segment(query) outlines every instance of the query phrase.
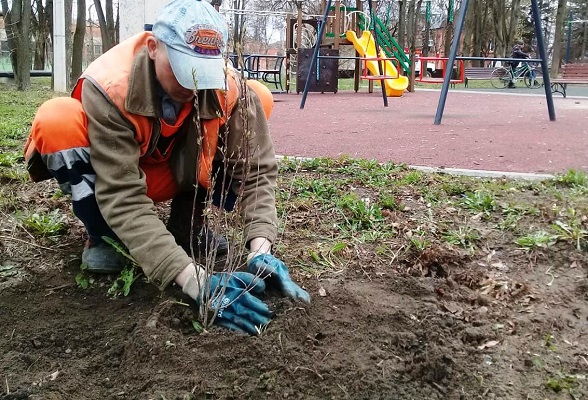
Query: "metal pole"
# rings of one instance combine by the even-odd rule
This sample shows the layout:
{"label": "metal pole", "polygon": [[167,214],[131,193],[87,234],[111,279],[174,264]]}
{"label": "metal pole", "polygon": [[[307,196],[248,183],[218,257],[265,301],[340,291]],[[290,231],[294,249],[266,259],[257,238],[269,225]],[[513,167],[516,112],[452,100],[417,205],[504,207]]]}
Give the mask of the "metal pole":
{"label": "metal pole", "polygon": [[531,0],[534,22],[535,34],[537,38],[537,43],[540,55],[543,78],[549,117],[550,121],[555,121],[556,119],[551,88],[548,65],[547,64],[547,58],[545,44],[541,28],[541,18],[537,0]]}
{"label": "metal pole", "polygon": [[[322,22],[318,33],[317,40],[314,50],[312,59],[308,71],[305,84],[300,106],[300,109],[304,109],[306,99],[308,92],[313,69],[315,65],[318,61],[318,56],[320,45],[324,31],[327,21],[329,11],[331,4],[331,0],[327,0]],[[300,57],[298,60],[297,69],[300,65]]]}
{"label": "metal pole", "polygon": [[66,54],[65,31],[65,6],[63,0],[55,0],[53,4],[53,19],[54,23],[53,44],[53,90],[59,92],[67,92]]}
{"label": "metal pole", "polygon": [[469,0],[463,0],[458,18],[457,25],[452,42],[444,79],[440,97],[434,123],[435,125],[439,125],[441,122],[451,78],[459,44]]}
{"label": "metal pole", "polygon": [[[369,28],[372,30],[372,34],[374,38],[376,54],[376,58],[379,58],[380,54],[380,47],[378,43],[377,33],[375,27],[375,16],[373,12],[373,7],[372,0],[368,0],[368,2],[370,17],[371,26]],[[388,103],[385,85],[385,79],[382,78],[381,83],[381,88],[383,99],[384,107],[388,107]],[[378,60],[378,66],[380,75],[384,74],[382,66],[382,60]]]}

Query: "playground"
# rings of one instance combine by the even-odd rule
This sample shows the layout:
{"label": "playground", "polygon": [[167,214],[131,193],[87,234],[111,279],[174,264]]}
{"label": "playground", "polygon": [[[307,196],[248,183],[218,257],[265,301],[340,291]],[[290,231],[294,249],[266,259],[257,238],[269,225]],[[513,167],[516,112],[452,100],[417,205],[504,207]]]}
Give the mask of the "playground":
{"label": "playground", "polygon": [[450,90],[444,117],[440,125],[433,124],[440,94],[439,90],[421,89],[390,100],[388,107],[384,107],[378,91],[372,93],[362,92],[314,93],[309,95],[304,109],[299,108],[301,96],[293,94],[275,94],[275,107],[270,123],[276,150],[279,154],[306,157],[338,157],[343,155],[362,158],[373,158],[383,162],[390,161],[420,166],[537,173],[560,173],[571,169],[588,170],[588,88],[577,87],[575,95],[565,99],[555,95],[556,120],[550,122],[543,89],[516,93],[500,91]]}

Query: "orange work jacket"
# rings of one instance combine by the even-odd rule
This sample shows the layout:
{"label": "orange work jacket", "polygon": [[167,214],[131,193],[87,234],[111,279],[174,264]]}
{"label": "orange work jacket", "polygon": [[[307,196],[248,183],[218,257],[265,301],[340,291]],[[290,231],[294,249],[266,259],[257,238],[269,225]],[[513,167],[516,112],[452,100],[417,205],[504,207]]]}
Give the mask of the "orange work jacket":
{"label": "orange work jacket", "polygon": [[[141,157],[148,156],[148,151],[152,147],[152,139],[159,136],[160,132],[155,132],[154,129],[161,129],[162,124],[154,124],[153,118],[128,112],[125,107],[125,103],[132,73],[133,62],[137,53],[146,46],[148,38],[152,36],[152,32],[142,32],[114,47],[90,64],[76,84],[71,96],[81,101],[83,79],[89,79],[98,85],[113,104],[117,107],[119,111],[134,127],[136,140],[140,147]],[[202,144],[200,151],[198,171],[198,183],[206,188],[210,187],[212,164],[217,149],[219,130],[220,126],[224,124],[231,113],[238,99],[239,87],[233,70],[229,68],[227,72],[227,90],[216,90],[222,109],[223,115],[218,118],[207,120],[201,120]]]}

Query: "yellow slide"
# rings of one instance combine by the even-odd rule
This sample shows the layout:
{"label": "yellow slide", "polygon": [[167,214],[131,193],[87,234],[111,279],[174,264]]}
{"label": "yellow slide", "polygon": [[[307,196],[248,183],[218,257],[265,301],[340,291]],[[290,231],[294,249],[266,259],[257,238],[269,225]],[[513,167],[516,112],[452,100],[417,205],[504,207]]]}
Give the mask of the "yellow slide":
{"label": "yellow slide", "polygon": [[[398,75],[398,71],[390,60],[385,60],[383,68],[387,75],[398,76],[397,78],[384,79],[387,97],[398,97],[402,96],[409,83],[408,77],[400,75]],[[363,31],[362,37],[358,38],[354,31],[348,30],[346,34],[347,39],[352,42],[355,48],[361,57],[372,58],[376,57],[375,41],[370,31]],[[378,61],[373,60],[371,61],[366,61],[368,69],[372,74],[377,76],[382,74],[379,71]],[[380,52],[380,57],[386,57],[382,50]]]}

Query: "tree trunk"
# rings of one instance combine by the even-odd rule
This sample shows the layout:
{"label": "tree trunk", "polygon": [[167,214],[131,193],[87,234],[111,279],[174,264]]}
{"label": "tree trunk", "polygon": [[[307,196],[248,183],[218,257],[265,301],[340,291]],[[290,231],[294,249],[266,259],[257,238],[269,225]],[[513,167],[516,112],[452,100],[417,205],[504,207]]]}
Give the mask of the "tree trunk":
{"label": "tree trunk", "polygon": [[[487,7],[483,4],[483,0],[474,0],[473,14],[472,35],[472,50],[471,55],[475,57],[480,57],[483,55],[482,52],[484,37],[484,33],[486,29],[487,11]],[[474,65],[481,67],[485,66],[483,61],[474,61]]]}
{"label": "tree trunk", "polygon": [[[418,22],[420,14],[420,10],[422,5],[423,0],[419,0],[415,2],[415,0],[410,0],[409,4],[408,4],[407,21],[408,42],[411,62],[411,76],[408,89],[410,93],[414,91],[415,66],[416,42],[418,27],[419,26]],[[426,70],[426,64],[421,66],[421,68],[424,68],[423,74]]]}
{"label": "tree trunk", "polygon": [[69,83],[70,79],[71,68],[72,50],[72,34],[71,30],[72,22],[72,18],[73,0],[64,0],[65,19],[65,35],[66,57],[66,82]]}
{"label": "tree trunk", "polygon": [[539,5],[541,18],[542,20],[543,35],[545,39],[546,47],[549,42],[549,23],[548,25],[550,11],[549,8],[549,0],[541,0]]}
{"label": "tree trunk", "polygon": [[[471,0],[465,18],[463,30],[463,56],[472,56],[473,49],[476,36],[477,27],[478,23],[478,18],[479,0]],[[471,61],[472,65],[476,65],[477,61]]]}
{"label": "tree trunk", "polygon": [[116,43],[116,34],[115,30],[116,28],[114,20],[113,5],[113,0],[105,0],[105,7],[106,15],[105,15],[107,26],[108,45],[107,49],[102,51],[104,52],[108,49],[112,48]]}
{"label": "tree trunk", "polygon": [[74,86],[77,79],[82,73],[83,54],[85,33],[86,29],[86,4],[85,0],[77,0],[77,12],[76,27],[73,39],[72,52],[71,72],[70,77],[70,87]]}
{"label": "tree trunk", "polygon": [[[472,43],[472,49],[471,56],[479,57],[481,54],[483,31],[482,0],[474,0],[475,5],[473,15],[474,16],[473,20]],[[481,67],[483,66],[483,61],[475,61],[474,65]]]}
{"label": "tree trunk", "polygon": [[[233,51],[235,54],[239,54],[243,52],[243,42],[245,34],[245,28],[246,16],[242,14],[238,13],[234,13],[233,32]],[[246,6],[246,0],[233,0],[233,8],[236,10],[245,10]]]}
{"label": "tree trunk", "polygon": [[113,5],[112,0],[106,0],[105,3],[106,15],[104,12],[100,0],[94,0],[95,9],[97,14],[98,19],[101,33],[102,47],[102,53],[106,52],[106,51],[112,47],[117,43],[116,38],[116,27],[114,23],[113,10]]}
{"label": "tree trunk", "polygon": [[502,57],[506,56],[505,51],[506,47],[505,42],[505,36],[503,27],[505,26],[505,4],[504,0],[495,0],[491,6],[492,20],[494,35],[494,53],[496,57]]}
{"label": "tree trunk", "polygon": [[586,54],[588,42],[588,23],[583,23],[583,35],[581,47],[580,58],[584,57],[585,53]]}
{"label": "tree trunk", "polygon": [[16,77],[17,90],[27,90],[30,86],[30,71],[32,66],[31,59],[30,43],[31,43],[30,29],[31,17],[31,0],[22,0],[22,6],[18,42],[18,46],[17,63],[18,67],[16,72],[17,78]]}
{"label": "tree trunk", "polygon": [[453,22],[448,21],[445,30],[445,36],[443,53],[443,57],[449,57],[451,46],[452,39],[453,40],[459,40],[459,38],[454,38],[454,29]]}
{"label": "tree trunk", "polygon": [[34,54],[33,67],[34,70],[43,70],[45,67],[46,42],[42,41],[36,41],[35,44]]}
{"label": "tree trunk", "polygon": [[11,54],[11,60],[16,82],[17,90],[27,90],[30,86],[31,54],[30,50],[31,0],[12,0],[12,9],[9,10],[7,0],[1,0],[2,7],[5,13],[5,24],[7,32],[7,37]]}
{"label": "tree trunk", "polygon": [[422,53],[424,57],[428,57],[429,55],[430,48],[429,43],[431,38],[430,37],[431,32],[430,28],[431,24],[430,25],[431,11],[431,0],[427,0],[426,6],[425,23],[424,36]]}
{"label": "tree trunk", "polygon": [[47,48],[49,41],[50,32],[48,28],[48,24],[46,7],[43,4],[42,0],[34,0],[34,6],[33,13],[31,17],[31,34],[34,39],[35,44],[34,49],[33,69],[38,70],[43,70],[46,66]]}
{"label": "tree trunk", "polygon": [[443,53],[442,57],[448,57],[450,53],[451,45],[452,40],[459,40],[459,38],[455,39],[453,38],[454,32],[455,8],[455,0],[449,0],[447,10],[447,14],[446,25],[444,35],[445,35]]}
{"label": "tree trunk", "polygon": [[117,17],[115,23],[114,34],[115,32],[114,39],[114,44],[118,44],[120,41],[120,1],[118,1],[117,4]]}
{"label": "tree trunk", "polygon": [[566,13],[566,0],[558,0],[558,7],[556,15],[554,41],[552,55],[552,60],[551,75],[556,78],[559,74],[562,54],[561,53],[563,37],[564,28],[564,21]]}
{"label": "tree trunk", "polygon": [[409,48],[411,52],[414,45],[415,39],[415,36],[412,35],[417,31],[413,27],[416,21],[415,14],[415,0],[406,0],[409,2],[406,6],[407,10],[406,15],[406,28],[407,38],[406,44]]}
{"label": "tree trunk", "polygon": [[399,0],[399,10],[398,33],[398,43],[401,48],[398,50],[403,51],[406,46],[406,2],[409,0]]}

